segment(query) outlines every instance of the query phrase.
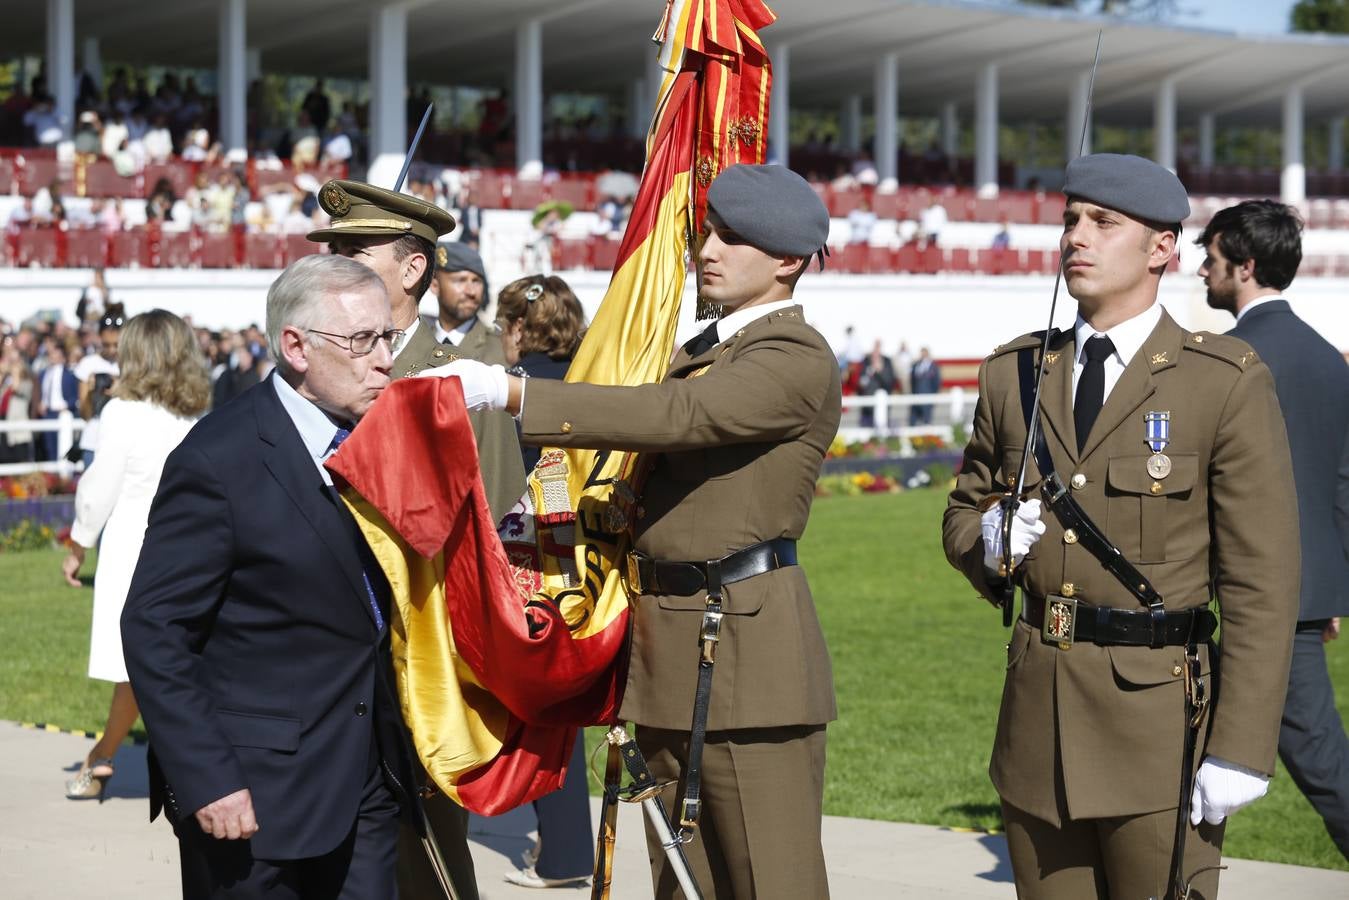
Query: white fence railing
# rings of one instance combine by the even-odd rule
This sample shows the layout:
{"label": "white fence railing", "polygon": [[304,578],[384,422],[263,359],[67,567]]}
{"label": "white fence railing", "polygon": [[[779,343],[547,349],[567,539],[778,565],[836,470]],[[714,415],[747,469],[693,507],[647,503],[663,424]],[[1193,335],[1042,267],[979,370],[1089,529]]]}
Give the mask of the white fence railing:
{"label": "white fence railing", "polygon": [[20,433],[31,432],[34,444],[39,443],[41,434],[57,432],[57,461],[0,463],[0,476],[28,474],[34,472],[54,472],[67,476],[76,472],[81,466],[66,461],[65,456],[74,444],[76,434],[82,431],[86,423],[83,419],[77,419],[68,411],[64,411],[55,419],[25,420],[0,420],[0,437],[16,432]]}
{"label": "white fence railing", "polygon": [[[889,394],[880,391],[872,395],[844,397],[839,435],[847,442],[862,441],[874,438],[930,436],[940,437],[949,444],[953,441],[955,426],[965,428],[967,435],[973,419],[973,396],[960,388],[937,394]],[[35,472],[54,472],[68,476],[79,470],[80,466],[66,461],[65,456],[86,423],[65,411],[57,419],[0,421],[0,435],[18,432],[32,432],[35,444],[41,434],[56,432],[58,436],[58,461],[6,463],[0,464],[0,476],[19,475]],[[918,416],[927,421],[911,421],[910,410],[929,408],[928,414]]]}

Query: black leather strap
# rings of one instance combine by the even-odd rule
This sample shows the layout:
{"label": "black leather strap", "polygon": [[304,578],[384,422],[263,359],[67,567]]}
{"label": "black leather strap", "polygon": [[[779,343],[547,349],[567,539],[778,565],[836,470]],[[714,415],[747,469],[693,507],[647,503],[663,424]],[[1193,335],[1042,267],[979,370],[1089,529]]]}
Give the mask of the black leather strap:
{"label": "black leather strap", "polygon": [[[1073,642],[1089,642],[1104,646],[1154,646],[1158,636],[1153,635],[1153,618],[1150,611],[1125,610],[1107,607],[1094,607],[1079,603],[1074,619]],[[1217,618],[1210,609],[1191,609],[1182,611],[1164,612],[1161,621],[1160,646],[1187,646],[1208,641],[1216,630]],[[1026,594],[1021,617],[1036,630],[1042,628],[1046,599]]]}
{"label": "black leather strap", "polygon": [[698,673],[685,776],[685,791],[680,814],[680,829],[691,831],[697,827],[701,809],[701,759],[705,743],[714,665],[723,614],[721,606],[723,581],[720,561],[710,561],[705,564],[707,599],[700,631]]}
{"label": "black leather strap", "polygon": [[[657,560],[634,550],[630,555],[641,584],[632,586],[638,593],[690,596],[709,587],[708,570],[712,562],[695,562]],[[720,567],[720,585],[732,584],[783,567],[797,564],[796,540],[779,538],[748,547],[715,561]]]}

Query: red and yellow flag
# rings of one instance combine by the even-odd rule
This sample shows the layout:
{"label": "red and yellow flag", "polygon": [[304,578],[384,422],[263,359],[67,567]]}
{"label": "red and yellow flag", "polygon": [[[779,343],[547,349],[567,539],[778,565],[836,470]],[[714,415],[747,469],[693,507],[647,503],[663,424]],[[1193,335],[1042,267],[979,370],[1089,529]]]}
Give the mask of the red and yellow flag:
{"label": "red and yellow flag", "polygon": [[[629,599],[622,572],[640,471],[635,453],[545,449],[519,505],[494,529],[485,503],[472,437],[457,384],[448,379],[395,382],[328,465],[347,482],[343,493],[391,584],[395,607],[392,640],[400,700],[420,758],[436,785],[469,809],[488,815],[502,812],[561,786],[577,726],[612,722],[620,706]],[[664,74],[647,142],[647,161],[607,293],[568,372],[568,381],[618,385],[658,382],[668,370],[688,266],[691,239],[701,230],[707,186],[729,164],[763,162],[771,75],[768,58],[756,32],[776,18],[759,0],[669,0],[655,37]]]}

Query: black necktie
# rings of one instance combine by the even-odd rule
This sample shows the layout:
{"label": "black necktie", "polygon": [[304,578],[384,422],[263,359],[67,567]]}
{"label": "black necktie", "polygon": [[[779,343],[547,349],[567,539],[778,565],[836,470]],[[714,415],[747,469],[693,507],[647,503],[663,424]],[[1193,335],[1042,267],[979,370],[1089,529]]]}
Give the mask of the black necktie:
{"label": "black necktie", "polygon": [[719,342],[716,322],[690,340],[683,347],[691,358],[698,356],[714,346]]}
{"label": "black necktie", "polygon": [[1074,417],[1079,453],[1084,447],[1092,427],[1103,406],[1105,391],[1104,361],[1114,353],[1114,345],[1107,336],[1093,336],[1087,340],[1084,350],[1086,361],[1078,383],[1074,403]]}

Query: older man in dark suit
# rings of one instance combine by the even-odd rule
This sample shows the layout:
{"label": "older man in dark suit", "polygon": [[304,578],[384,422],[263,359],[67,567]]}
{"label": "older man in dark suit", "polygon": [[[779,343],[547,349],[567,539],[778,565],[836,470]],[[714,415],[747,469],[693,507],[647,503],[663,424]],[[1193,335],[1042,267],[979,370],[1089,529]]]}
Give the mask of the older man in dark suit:
{"label": "older man in dark suit", "polygon": [[200,422],[167,460],[121,623],[130,679],[151,737],[152,817],[165,808],[179,836],[184,897],[390,900],[396,896],[394,861],[400,815],[420,822],[412,759],[394,689],[389,643],[388,586],[322,465],[389,383],[394,339],[389,298],[377,273],[347,258],[314,255],[293,263],[268,291],[267,327],[278,365],[272,376]]}
{"label": "older man in dark suit", "polygon": [[1349,368],[1340,352],[1294,314],[1282,293],[1293,280],[1301,259],[1301,223],[1292,209],[1274,201],[1257,199],[1218,212],[1196,242],[1207,254],[1199,273],[1208,288],[1208,305],[1234,314],[1238,322],[1230,333],[1248,342],[1271,370],[1288,433],[1299,512],[1302,553],[1301,601],[1279,743],[1280,756],[1297,784],[1320,814],[1339,849],[1349,858],[1349,741],[1335,705],[1323,644],[1339,636],[1339,617],[1349,613]]}

